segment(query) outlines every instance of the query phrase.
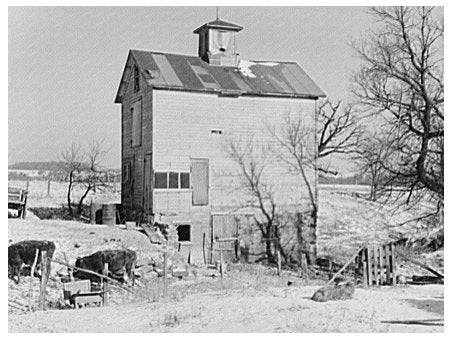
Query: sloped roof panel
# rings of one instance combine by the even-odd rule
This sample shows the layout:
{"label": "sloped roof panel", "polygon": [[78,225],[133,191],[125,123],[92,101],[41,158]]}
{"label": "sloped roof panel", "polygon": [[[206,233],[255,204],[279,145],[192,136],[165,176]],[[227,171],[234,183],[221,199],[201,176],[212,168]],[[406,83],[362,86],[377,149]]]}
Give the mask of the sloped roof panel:
{"label": "sloped roof panel", "polygon": [[[212,66],[196,56],[192,56],[131,50],[142,72],[148,77],[148,81],[151,86],[158,86],[162,85],[169,89],[173,87],[178,90],[234,93],[238,95],[283,96],[291,97],[295,96],[312,98],[325,97],[324,93],[314,82],[295,62],[241,61],[238,67]],[[119,102],[123,99],[118,95],[115,102]]]}
{"label": "sloped roof panel", "polygon": [[261,88],[261,92],[266,93],[283,93],[281,88],[276,82],[272,81],[272,79],[268,77],[269,71],[270,66],[261,66],[258,64],[256,64],[249,67],[256,77],[251,79],[255,86]]}
{"label": "sloped roof panel", "polygon": [[281,72],[283,65],[279,64],[267,68],[266,77],[275,85],[280,88],[280,92],[283,93],[296,93],[295,88],[291,87],[289,82],[282,76]]}
{"label": "sloped roof panel", "polygon": [[161,76],[162,76],[166,83],[166,85],[173,86],[181,87],[185,87],[185,85],[178,76],[175,71],[173,66],[169,63],[166,56],[162,54],[155,54],[151,57],[153,57],[157,65],[161,72]]}
{"label": "sloped roof panel", "polygon": [[231,77],[233,70],[223,67],[207,66],[207,68],[212,75],[220,85],[222,90],[227,90],[240,91],[241,89],[233,80]]}
{"label": "sloped roof panel", "polygon": [[251,92],[254,90],[240,74],[237,70],[234,71],[229,73],[233,82],[236,84],[239,89],[245,92]]}
{"label": "sloped roof panel", "polygon": [[188,62],[188,58],[184,56],[172,54],[167,54],[166,56],[169,62],[177,75],[182,82],[184,86],[190,89],[199,90],[203,90],[206,88],[197,77],[193,70],[190,66]]}
{"label": "sloped roof panel", "polygon": [[325,96],[324,92],[317,86],[314,82],[304,71],[298,64],[294,63],[288,63],[286,66],[295,77],[300,84],[302,85],[304,93],[305,92],[309,92],[314,94],[318,96]]}

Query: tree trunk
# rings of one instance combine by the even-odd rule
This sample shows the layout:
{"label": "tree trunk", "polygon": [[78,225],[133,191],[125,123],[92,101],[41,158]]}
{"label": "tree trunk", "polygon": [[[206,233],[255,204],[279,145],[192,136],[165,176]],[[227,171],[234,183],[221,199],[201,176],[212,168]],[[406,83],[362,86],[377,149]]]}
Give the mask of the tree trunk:
{"label": "tree trunk", "polygon": [[274,257],[272,249],[272,241],[271,239],[267,237],[265,241],[266,245],[266,254],[268,262],[275,262]]}
{"label": "tree trunk", "polygon": [[307,230],[306,235],[307,253],[307,261],[308,265],[315,265],[317,260],[317,243],[316,239],[317,217],[317,211],[315,208],[315,210],[311,212],[310,217],[308,217]]}
{"label": "tree trunk", "polygon": [[317,213],[315,208],[314,210],[308,213],[297,213],[297,228],[298,251],[298,258],[300,266],[302,262],[302,255],[306,253],[307,261],[308,265],[315,265],[317,257],[316,235],[317,219]]}
{"label": "tree trunk", "polygon": [[67,194],[67,200],[68,208],[70,216],[73,216],[73,212],[71,204],[71,194],[73,183],[73,170],[71,170],[69,176],[69,182]]}
{"label": "tree trunk", "polygon": [[91,184],[88,184],[88,186],[85,192],[82,196],[79,201],[78,208],[78,215],[81,215],[82,211],[82,208],[83,202],[86,197],[90,191],[91,189]]}
{"label": "tree trunk", "polygon": [[296,214],[297,218],[296,222],[297,240],[297,245],[298,243],[297,250],[297,259],[299,263],[299,264],[301,268],[303,254],[304,252],[303,229],[303,217],[302,213],[298,213]]}

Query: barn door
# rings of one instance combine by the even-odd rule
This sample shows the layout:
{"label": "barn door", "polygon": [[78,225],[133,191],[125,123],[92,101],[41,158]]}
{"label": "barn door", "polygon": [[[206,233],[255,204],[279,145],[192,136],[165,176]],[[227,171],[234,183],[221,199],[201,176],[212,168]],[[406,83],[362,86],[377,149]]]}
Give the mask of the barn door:
{"label": "barn door", "polygon": [[144,180],[143,185],[144,183],[143,192],[143,207],[145,212],[150,213],[152,209],[152,155],[150,154],[146,154],[144,160]]}
{"label": "barn door", "polygon": [[220,258],[220,252],[222,252],[225,261],[236,261],[238,257],[238,243],[239,225],[239,221],[236,216],[229,214],[211,214],[211,226],[210,239],[211,245],[210,258],[210,262],[213,263]]}
{"label": "barn door", "polygon": [[209,185],[209,163],[208,159],[192,159],[191,162],[192,191],[192,205],[208,205]]}

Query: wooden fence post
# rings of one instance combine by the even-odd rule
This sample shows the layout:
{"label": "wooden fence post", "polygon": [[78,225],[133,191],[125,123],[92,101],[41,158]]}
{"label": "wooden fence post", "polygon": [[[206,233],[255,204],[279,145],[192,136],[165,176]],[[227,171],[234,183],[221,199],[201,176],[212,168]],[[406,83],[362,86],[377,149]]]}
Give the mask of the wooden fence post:
{"label": "wooden fence post", "polygon": [[210,224],[211,222],[210,229],[211,234],[210,239],[210,264],[214,264],[215,263],[214,254],[214,242],[213,225],[213,216],[211,216]]}
{"label": "wooden fence post", "polygon": [[363,249],[361,252],[361,257],[363,276],[363,286],[364,288],[368,288],[368,275],[367,266],[366,251],[368,249]]}
{"label": "wooden fence post", "polygon": [[377,248],[374,244],[373,249],[373,267],[374,271],[373,272],[375,284],[377,286],[379,286],[379,282],[378,267],[378,257]]}
{"label": "wooden fence post", "polygon": [[223,258],[223,252],[224,251],[220,250],[220,271],[221,279],[223,279],[223,275],[225,270]]}
{"label": "wooden fence post", "polygon": [[47,185],[47,196],[50,196],[50,190],[51,182],[49,178]]}
{"label": "wooden fence post", "polygon": [[164,278],[163,295],[165,299],[167,296],[167,277],[168,273],[167,271],[168,269],[167,264],[167,260],[168,252],[165,250],[163,254],[163,280]]}
{"label": "wooden fence post", "polygon": [[46,287],[48,278],[49,270],[49,265],[46,251],[42,251],[41,254],[41,266],[42,274],[41,279],[40,290],[39,305],[40,309],[44,309],[45,308],[46,298]]}
{"label": "wooden fence post", "polygon": [[[105,278],[105,281],[102,277],[102,292],[103,290],[102,297],[102,302],[103,306],[108,306],[109,304],[108,286],[108,282]],[[108,263],[104,263],[103,273],[102,274],[106,276],[108,276]]]}
{"label": "wooden fence post", "polygon": [[206,248],[206,235],[204,231],[203,234],[203,262],[205,266],[207,264],[206,259],[205,246]]}
{"label": "wooden fence post", "polygon": [[281,254],[279,249],[277,249],[277,275],[280,276],[281,276]]}
{"label": "wooden fence post", "polygon": [[389,245],[385,245],[384,247],[385,257],[386,275],[386,285],[390,285],[391,283],[391,278],[390,259],[390,250],[389,252],[390,247]]}
{"label": "wooden fence post", "polygon": [[378,250],[379,252],[379,260],[380,278],[380,285],[383,285],[384,283],[384,267],[383,252],[383,248],[381,245]]}
{"label": "wooden fence post", "polygon": [[306,253],[302,253],[301,258],[301,274],[303,278],[309,278],[308,275],[307,255]]}
{"label": "wooden fence post", "polygon": [[368,285],[371,286],[372,286],[373,282],[372,273],[372,269],[371,252],[369,248],[370,247],[366,247],[366,255],[367,269]]}
{"label": "wooden fence post", "polygon": [[30,277],[29,291],[28,300],[29,311],[31,312],[32,310],[32,303],[31,299],[32,295],[32,286],[34,274],[35,269],[37,261],[39,254],[39,249],[36,249],[35,257],[31,268]]}
{"label": "wooden fence post", "polygon": [[[66,266],[69,278],[71,282],[74,281],[73,273],[69,266]],[[62,252],[65,263],[69,264],[68,263],[67,256],[66,257],[66,252]]]}
{"label": "wooden fence post", "polygon": [[392,280],[392,285],[395,286],[396,284],[396,273],[397,273],[395,257],[395,250],[394,243],[391,243],[390,247],[391,257],[391,262]]}

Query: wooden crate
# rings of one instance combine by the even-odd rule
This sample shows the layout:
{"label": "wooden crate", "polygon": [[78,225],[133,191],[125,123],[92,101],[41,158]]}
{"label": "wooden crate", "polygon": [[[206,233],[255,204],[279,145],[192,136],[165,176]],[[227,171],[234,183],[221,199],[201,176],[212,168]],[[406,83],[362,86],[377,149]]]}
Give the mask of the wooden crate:
{"label": "wooden crate", "polygon": [[391,285],[396,285],[396,275],[395,248],[393,243],[379,246],[369,246],[362,249],[357,256],[355,264],[358,269],[357,272],[360,273],[363,278],[363,284],[366,288],[368,286]]}
{"label": "wooden crate", "polygon": [[85,306],[88,304],[93,303],[101,305],[102,303],[102,291],[92,291],[91,286],[90,280],[81,280],[79,281],[64,283],[63,288],[64,298],[70,301],[70,303],[76,307]]}

